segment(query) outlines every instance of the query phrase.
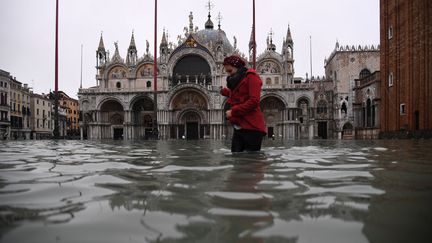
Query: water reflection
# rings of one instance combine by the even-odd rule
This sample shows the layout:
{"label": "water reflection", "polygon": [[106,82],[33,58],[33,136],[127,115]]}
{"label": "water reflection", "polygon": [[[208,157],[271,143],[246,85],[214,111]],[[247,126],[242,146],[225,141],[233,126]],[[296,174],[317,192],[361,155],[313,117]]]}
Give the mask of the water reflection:
{"label": "water reflection", "polygon": [[432,238],[429,233],[432,199],[432,141],[295,141],[287,142],[267,141],[262,154],[231,154],[226,143],[215,141],[165,141],[139,142],[24,141],[20,142],[0,142],[0,242],[289,242],[429,242]]}

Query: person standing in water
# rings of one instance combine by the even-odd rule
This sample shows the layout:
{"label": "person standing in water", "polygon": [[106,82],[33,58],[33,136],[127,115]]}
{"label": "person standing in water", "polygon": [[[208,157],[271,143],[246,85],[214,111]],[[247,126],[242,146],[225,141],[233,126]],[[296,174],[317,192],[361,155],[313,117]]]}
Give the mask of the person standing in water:
{"label": "person standing in water", "polygon": [[262,81],[254,69],[250,69],[246,68],[246,64],[241,57],[234,55],[225,58],[223,63],[225,70],[228,75],[227,80],[227,87],[221,87],[221,95],[228,97],[227,103],[232,107],[226,111],[226,116],[229,121],[233,125],[234,131],[232,139],[231,152],[256,151],[260,151],[263,137],[266,133],[264,117],[260,108],[260,97]]}

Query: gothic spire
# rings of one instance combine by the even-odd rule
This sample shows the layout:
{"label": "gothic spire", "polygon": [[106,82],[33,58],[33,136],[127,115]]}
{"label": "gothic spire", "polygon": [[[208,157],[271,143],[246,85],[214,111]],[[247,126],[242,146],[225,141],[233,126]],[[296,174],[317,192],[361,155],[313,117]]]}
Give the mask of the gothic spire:
{"label": "gothic spire", "polygon": [[131,41],[130,42],[129,49],[136,49],[136,46],[134,36],[134,31],[132,31]]}
{"label": "gothic spire", "polygon": [[118,47],[118,43],[116,42],[114,42],[115,48],[115,52],[112,58],[112,62],[122,62],[123,60],[120,55],[119,52]]}
{"label": "gothic spire", "polygon": [[293,44],[293,41],[290,29],[290,26],[288,25],[287,33],[286,38],[287,39],[285,39],[288,44]]}
{"label": "gothic spire", "polygon": [[105,52],[105,49],[103,40],[102,31],[101,33],[100,40],[98,48],[98,52],[99,51]]}
{"label": "gothic spire", "polygon": [[160,45],[162,46],[163,45],[168,45],[167,39],[166,36],[165,29],[163,29],[163,33],[161,43]]}

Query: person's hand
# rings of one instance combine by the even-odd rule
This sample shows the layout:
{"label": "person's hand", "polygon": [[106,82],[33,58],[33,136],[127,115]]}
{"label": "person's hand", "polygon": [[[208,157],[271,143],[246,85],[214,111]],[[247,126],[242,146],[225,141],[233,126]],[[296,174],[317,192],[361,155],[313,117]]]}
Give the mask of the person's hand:
{"label": "person's hand", "polygon": [[232,111],[231,110],[227,110],[226,112],[226,116],[228,119],[232,117]]}

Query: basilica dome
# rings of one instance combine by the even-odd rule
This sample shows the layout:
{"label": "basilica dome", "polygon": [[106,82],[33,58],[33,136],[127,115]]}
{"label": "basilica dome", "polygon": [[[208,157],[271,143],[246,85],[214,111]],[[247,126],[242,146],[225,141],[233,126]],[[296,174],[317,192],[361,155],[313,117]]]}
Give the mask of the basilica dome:
{"label": "basilica dome", "polygon": [[216,29],[212,28],[214,27],[209,15],[209,18],[205,24],[205,29],[200,30],[195,33],[194,32],[194,37],[200,44],[204,45],[210,50],[214,50],[217,46],[221,45],[225,53],[230,53],[234,52],[234,49],[227,37],[225,32],[221,29],[220,28]]}

